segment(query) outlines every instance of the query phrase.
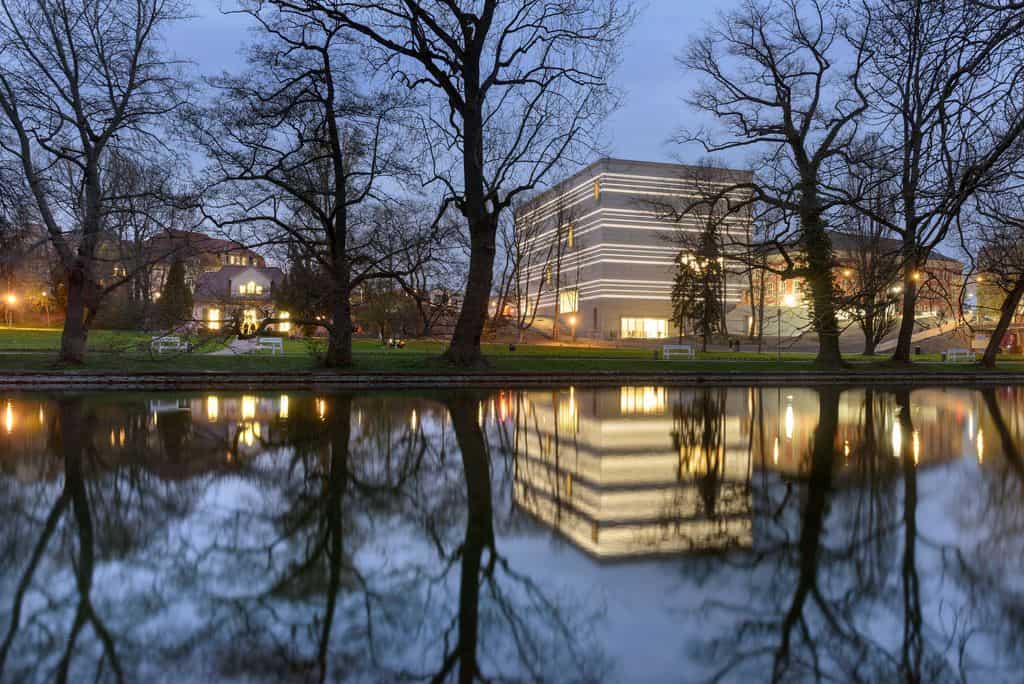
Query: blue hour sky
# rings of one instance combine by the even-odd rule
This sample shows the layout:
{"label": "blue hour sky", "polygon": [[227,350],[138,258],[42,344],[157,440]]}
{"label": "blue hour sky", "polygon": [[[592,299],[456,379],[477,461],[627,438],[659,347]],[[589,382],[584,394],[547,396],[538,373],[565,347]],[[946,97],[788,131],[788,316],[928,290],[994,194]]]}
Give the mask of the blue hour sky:
{"label": "blue hour sky", "polygon": [[[682,100],[695,81],[685,74],[675,60],[689,38],[700,32],[705,22],[713,19],[721,5],[709,2],[690,2],[686,0],[646,0],[627,40],[616,82],[625,90],[623,106],[607,123],[607,134],[612,156],[653,161],[694,161],[701,156],[700,150],[672,145],[666,141],[680,125],[696,116]],[[217,0],[196,0],[192,9],[194,18],[177,25],[167,36],[168,46],[178,57],[192,61],[203,75],[238,70],[242,66],[239,50],[248,39],[247,22],[243,16],[221,14]],[[742,165],[742,156],[727,161]]]}

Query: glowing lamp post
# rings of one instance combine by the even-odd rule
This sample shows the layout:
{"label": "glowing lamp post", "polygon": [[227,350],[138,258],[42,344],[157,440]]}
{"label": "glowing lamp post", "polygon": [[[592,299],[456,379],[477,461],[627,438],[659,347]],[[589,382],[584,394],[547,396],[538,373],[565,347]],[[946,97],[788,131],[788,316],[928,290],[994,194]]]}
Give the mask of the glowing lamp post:
{"label": "glowing lamp post", "polygon": [[7,327],[13,327],[13,311],[18,302],[17,296],[13,293],[9,293],[4,297],[5,307],[5,319]]}
{"label": "glowing lamp post", "polygon": [[569,323],[570,325],[572,338],[575,343],[576,340],[576,332],[577,318],[575,314],[574,314],[569,317]]}

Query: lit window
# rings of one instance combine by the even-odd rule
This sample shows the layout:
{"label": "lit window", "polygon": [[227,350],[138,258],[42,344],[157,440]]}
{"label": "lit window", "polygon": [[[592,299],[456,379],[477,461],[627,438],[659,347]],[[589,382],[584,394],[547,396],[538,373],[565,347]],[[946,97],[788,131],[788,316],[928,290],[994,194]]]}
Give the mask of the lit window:
{"label": "lit window", "polygon": [[553,269],[551,265],[547,265],[545,271],[545,276],[544,276],[546,284],[551,285],[553,281]]}
{"label": "lit window", "polygon": [[625,386],[620,388],[620,412],[624,415],[646,415],[661,414],[665,412],[667,404],[666,399],[666,391],[664,387],[643,386],[637,387]]}
{"label": "lit window", "polygon": [[574,226],[570,224],[567,228],[566,244],[567,248],[572,249],[574,246]]}
{"label": "lit window", "polygon": [[667,319],[643,318],[621,318],[621,334],[622,338],[642,339],[659,339],[667,337]]}
{"label": "lit window", "polygon": [[261,295],[263,292],[263,286],[253,281],[248,281],[250,282],[239,285],[239,294],[244,295]]}
{"label": "lit window", "polygon": [[570,289],[568,290],[564,290],[559,293],[559,313],[572,313],[578,311],[578,289]]}
{"label": "lit window", "polygon": [[219,330],[221,326],[221,313],[219,309],[215,308],[207,309],[207,326],[209,330]]}
{"label": "lit window", "polygon": [[279,332],[286,333],[290,331],[290,312],[280,312],[278,316],[280,320],[278,327]]}

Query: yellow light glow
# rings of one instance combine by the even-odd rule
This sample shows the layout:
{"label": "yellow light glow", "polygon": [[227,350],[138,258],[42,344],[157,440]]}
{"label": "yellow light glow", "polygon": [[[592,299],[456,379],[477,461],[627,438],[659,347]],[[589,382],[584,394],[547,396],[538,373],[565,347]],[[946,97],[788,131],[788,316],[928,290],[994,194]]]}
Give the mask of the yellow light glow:
{"label": "yellow light glow", "polygon": [[317,398],[315,404],[316,402],[316,409],[318,417],[322,421],[326,418],[327,412],[327,403],[325,399],[321,398]]}
{"label": "yellow light glow", "polygon": [[794,307],[796,304],[796,299],[795,295],[791,294],[786,294],[783,298],[783,302],[784,306],[789,307]]}
{"label": "yellow light glow", "polygon": [[852,270],[848,269],[843,270],[843,276],[848,278],[852,276]]}
{"label": "yellow light glow", "polygon": [[913,460],[915,466],[919,464],[920,456],[920,446],[919,431],[914,429],[912,436],[912,442]]}
{"label": "yellow light glow", "polygon": [[279,313],[278,317],[280,320],[278,327],[279,332],[286,333],[290,332],[291,327],[290,318],[290,312],[283,311]]}
{"label": "yellow light glow", "polygon": [[289,414],[289,398],[287,394],[282,394],[279,399],[279,418],[283,420],[288,418]]}
{"label": "yellow light glow", "polygon": [[977,446],[977,459],[979,464],[983,463],[984,455],[984,449],[983,430],[979,427],[977,434],[976,444]]}
{"label": "yellow light glow", "polygon": [[9,306],[13,306],[17,304],[18,299],[16,295],[12,293],[8,293],[6,296],[6,302]]}
{"label": "yellow light glow", "polygon": [[412,431],[416,431],[418,426],[418,415],[415,408],[411,410],[410,421],[410,428]]}
{"label": "yellow light glow", "polygon": [[124,447],[126,440],[126,430],[122,427],[119,431],[119,445]]}
{"label": "yellow light glow", "polygon": [[109,442],[111,447],[117,446],[116,445],[115,433],[113,429],[112,428],[109,434]]}
{"label": "yellow light glow", "polygon": [[845,440],[844,443],[844,455],[847,459],[848,458],[850,454],[850,447],[849,440]]}
{"label": "yellow light glow", "polygon": [[215,331],[220,329],[221,325],[221,313],[219,309],[213,308],[208,310],[207,315],[207,327],[211,330]]}
{"label": "yellow light glow", "polygon": [[920,281],[922,277],[921,273],[917,271],[916,271],[912,273],[912,279],[915,281]]}
{"label": "yellow light glow", "polygon": [[777,435],[774,440],[773,451],[773,463],[777,465],[779,461],[779,439]]}
{"label": "yellow light glow", "polygon": [[218,420],[219,412],[219,400],[217,396],[212,395],[207,397],[206,402],[206,413],[208,422],[215,422]]}
{"label": "yellow light glow", "polygon": [[241,404],[241,416],[243,420],[254,418],[256,413],[256,398],[252,396],[243,396]]}
{"label": "yellow light glow", "polygon": [[901,453],[902,441],[902,430],[899,422],[894,422],[892,430],[892,448],[894,457],[899,458]]}
{"label": "yellow light glow", "polygon": [[785,415],[785,435],[787,440],[792,440],[794,432],[795,420],[793,407],[790,403],[786,408]]}
{"label": "yellow light glow", "polygon": [[12,402],[8,401],[5,406],[4,417],[4,425],[6,433],[9,434],[13,433],[15,420]]}
{"label": "yellow light glow", "polygon": [[570,327],[575,328],[577,323],[577,318],[575,315],[571,315],[569,318]]}

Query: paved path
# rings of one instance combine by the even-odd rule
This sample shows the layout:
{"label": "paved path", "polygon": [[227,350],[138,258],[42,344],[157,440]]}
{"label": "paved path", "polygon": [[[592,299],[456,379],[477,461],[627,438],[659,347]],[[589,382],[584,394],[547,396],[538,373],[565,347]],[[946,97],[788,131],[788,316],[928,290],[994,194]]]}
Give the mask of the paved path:
{"label": "paved path", "polygon": [[[912,343],[918,342],[945,334],[956,330],[959,324],[955,319],[941,325],[919,331],[911,336]],[[883,341],[877,345],[876,351],[885,352],[894,350],[898,341],[895,337]]]}
{"label": "paved path", "polygon": [[235,338],[227,344],[227,346],[219,350],[207,353],[208,355],[217,356],[228,356],[251,353],[255,350],[256,342],[254,339],[242,340]]}

